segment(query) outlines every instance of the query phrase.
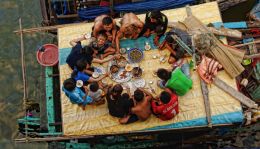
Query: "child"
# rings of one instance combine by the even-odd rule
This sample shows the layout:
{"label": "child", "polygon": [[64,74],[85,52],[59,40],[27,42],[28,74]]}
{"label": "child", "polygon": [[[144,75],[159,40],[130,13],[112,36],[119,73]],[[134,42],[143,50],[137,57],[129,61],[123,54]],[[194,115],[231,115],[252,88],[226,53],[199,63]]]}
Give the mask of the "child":
{"label": "child", "polygon": [[94,55],[96,56],[100,56],[100,59],[103,59],[109,55],[111,55],[115,53],[115,49],[111,47],[108,40],[107,41],[108,36],[106,35],[105,31],[100,31],[97,36],[97,40],[90,43],[92,44],[88,45],[94,50]]}
{"label": "child", "polygon": [[97,105],[104,104],[105,102],[106,101],[102,98],[106,95],[102,93],[104,93],[103,90],[102,91],[99,87],[99,84],[97,82],[93,82],[89,85],[88,90],[88,96],[90,96]]}
{"label": "child", "polygon": [[182,72],[180,67],[177,67],[172,71],[161,68],[157,70],[157,76],[163,81],[161,81],[157,84],[160,86],[166,86],[166,87],[171,89],[175,91],[177,95],[182,96],[186,94],[192,87],[192,80],[189,78]]}
{"label": "child", "polygon": [[85,110],[85,106],[88,104],[90,104],[94,101],[93,100],[90,96],[87,96],[80,88],[76,87],[76,81],[72,78],[70,78],[64,81],[62,89],[65,93],[65,94],[70,100],[73,104],[77,104],[82,107],[83,110]]}
{"label": "child", "polygon": [[166,120],[170,120],[171,119],[179,113],[178,102],[178,96],[173,93],[170,89],[166,88],[165,91],[161,92],[160,97],[155,100],[152,100],[151,103],[152,109],[154,114],[159,118],[164,121]]}
{"label": "child", "polygon": [[159,49],[167,48],[170,52],[171,54],[168,60],[169,63],[172,64],[180,59],[184,58],[186,52],[185,51],[175,40],[173,37],[173,35],[177,35],[186,45],[190,46],[191,44],[191,39],[188,33],[185,31],[178,29],[173,29],[169,32],[168,32],[165,38],[165,39],[159,47]]}
{"label": "child", "polygon": [[89,63],[88,63],[83,59],[79,59],[81,60],[78,60],[76,64],[76,68],[73,72],[71,76],[73,78],[77,81],[78,80],[82,80],[85,85],[92,82],[99,81],[108,76],[108,74],[106,74],[98,78],[94,78],[89,76],[93,73],[90,71],[90,67]]}

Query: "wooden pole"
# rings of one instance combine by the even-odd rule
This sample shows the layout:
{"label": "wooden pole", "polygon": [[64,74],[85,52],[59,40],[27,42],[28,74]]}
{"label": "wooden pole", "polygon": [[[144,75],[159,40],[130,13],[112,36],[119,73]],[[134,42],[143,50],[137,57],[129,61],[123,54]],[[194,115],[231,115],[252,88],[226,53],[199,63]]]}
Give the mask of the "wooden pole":
{"label": "wooden pole", "polygon": [[241,93],[229,85],[227,84],[223,81],[217,77],[216,77],[213,82],[215,85],[230,95],[235,98],[243,104],[250,108],[257,108],[258,106],[255,102]]}
{"label": "wooden pole", "polygon": [[[25,59],[24,54],[24,43],[23,38],[23,34],[21,31],[20,37],[21,54],[21,61],[22,71],[23,87],[23,92],[24,92],[23,96],[23,100],[27,101],[28,99],[27,100],[28,96],[27,86],[26,71]],[[19,24],[20,30],[22,30],[22,20],[23,19],[19,18]]]}
{"label": "wooden pole", "polygon": [[75,23],[71,24],[57,25],[52,26],[40,27],[35,28],[23,29],[17,30],[13,32],[16,33],[21,33],[19,34],[24,33],[28,33],[39,32],[44,31],[57,30],[58,28],[67,27],[75,25],[79,25],[84,24],[86,23]]}
{"label": "wooden pole", "polygon": [[240,47],[248,45],[260,43],[260,40],[255,40],[255,41],[242,44],[235,45],[232,47]]}
{"label": "wooden pole", "polygon": [[257,54],[247,55],[246,55],[243,57],[247,59],[260,58],[260,53]]}
{"label": "wooden pole", "polygon": [[208,127],[212,128],[211,114],[210,105],[208,93],[208,89],[207,84],[203,81],[205,80],[200,79],[201,88],[204,101],[205,108],[207,121],[208,123]]}

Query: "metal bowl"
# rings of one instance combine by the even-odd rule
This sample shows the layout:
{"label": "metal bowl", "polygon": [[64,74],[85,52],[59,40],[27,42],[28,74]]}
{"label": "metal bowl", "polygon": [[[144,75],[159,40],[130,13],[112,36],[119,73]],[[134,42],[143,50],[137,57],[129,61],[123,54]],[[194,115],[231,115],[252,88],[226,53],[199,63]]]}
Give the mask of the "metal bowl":
{"label": "metal bowl", "polygon": [[139,67],[134,67],[132,71],[133,78],[140,78],[142,76],[143,70]]}
{"label": "metal bowl", "polygon": [[119,66],[117,65],[112,65],[110,68],[110,72],[113,74],[118,72],[119,70]]}
{"label": "metal bowl", "polygon": [[144,56],[143,51],[137,48],[132,48],[134,49],[130,49],[128,52],[128,58],[131,62],[135,63],[139,63],[143,58]]}

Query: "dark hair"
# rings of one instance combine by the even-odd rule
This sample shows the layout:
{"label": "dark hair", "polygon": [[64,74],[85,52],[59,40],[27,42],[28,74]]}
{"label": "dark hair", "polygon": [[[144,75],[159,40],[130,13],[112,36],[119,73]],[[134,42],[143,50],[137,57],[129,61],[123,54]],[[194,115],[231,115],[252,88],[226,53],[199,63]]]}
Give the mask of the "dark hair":
{"label": "dark hair", "polygon": [[102,36],[106,38],[107,40],[108,37],[105,30],[102,30],[98,32],[97,37],[100,36]]}
{"label": "dark hair", "polygon": [[164,34],[164,29],[163,25],[158,25],[157,27],[156,25],[155,32],[157,34],[161,34],[159,35]]}
{"label": "dark hair", "polygon": [[177,42],[173,39],[172,35],[174,34],[170,34],[168,33],[165,38],[165,41],[169,43],[175,43]]}
{"label": "dark hair", "polygon": [[169,80],[171,76],[171,75],[172,74],[165,69],[161,68],[157,70],[157,76],[161,79],[165,81]]}
{"label": "dark hair", "polygon": [[138,89],[136,91],[135,89],[134,95],[134,99],[138,102],[142,101],[144,97],[144,95],[143,91],[142,91]]}
{"label": "dark hair", "polygon": [[161,12],[159,10],[155,10],[151,12],[151,16],[150,17],[154,19],[160,19],[162,16]]}
{"label": "dark hair", "polygon": [[130,97],[129,94],[125,93],[123,93],[122,96],[122,98],[127,99],[131,98]]}
{"label": "dark hair", "polygon": [[89,64],[83,59],[81,59],[76,62],[76,66],[77,70],[81,72],[82,71],[85,69],[87,68],[85,67]]}
{"label": "dark hair", "polygon": [[170,99],[171,101],[171,96],[168,92],[164,91],[162,93],[161,91],[160,97],[160,101],[161,99],[162,103],[166,104],[169,103]]}
{"label": "dark hair", "polygon": [[89,89],[90,87],[90,91],[95,92],[99,89],[99,86],[97,82],[93,82],[91,83]]}
{"label": "dark hair", "polygon": [[90,46],[86,46],[82,48],[81,54],[87,55],[91,55],[91,57],[94,53],[94,51]]}
{"label": "dark hair", "polygon": [[104,17],[102,21],[102,24],[105,25],[111,25],[109,24],[113,23],[113,21],[111,17],[107,16],[108,17]]}
{"label": "dark hair", "polygon": [[63,82],[63,84],[64,88],[69,91],[73,91],[74,90],[76,86],[76,82],[75,79],[71,78],[67,79]]}
{"label": "dark hair", "polygon": [[112,92],[118,95],[120,95],[122,93],[123,89],[123,87],[119,84],[117,84],[113,87]]}

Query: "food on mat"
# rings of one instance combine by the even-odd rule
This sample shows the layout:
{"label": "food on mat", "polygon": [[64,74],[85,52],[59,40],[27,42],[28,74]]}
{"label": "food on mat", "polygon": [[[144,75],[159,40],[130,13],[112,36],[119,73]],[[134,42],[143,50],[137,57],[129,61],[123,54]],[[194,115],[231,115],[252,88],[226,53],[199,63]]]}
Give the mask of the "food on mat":
{"label": "food on mat", "polygon": [[142,69],[139,67],[134,67],[132,71],[133,76],[134,78],[138,78],[141,77],[142,73]]}
{"label": "food on mat", "polygon": [[117,73],[119,70],[119,66],[115,65],[112,65],[110,68],[110,72],[113,73]]}
{"label": "food on mat", "polygon": [[133,67],[131,66],[133,65],[127,64],[125,68],[126,71],[132,71]]}
{"label": "food on mat", "polygon": [[97,72],[93,72],[92,77],[94,78],[98,78],[100,74]]}
{"label": "food on mat", "polygon": [[133,62],[140,62],[142,60],[143,56],[143,55],[142,51],[136,48],[134,49],[132,49],[129,53],[128,55],[130,60]]}

